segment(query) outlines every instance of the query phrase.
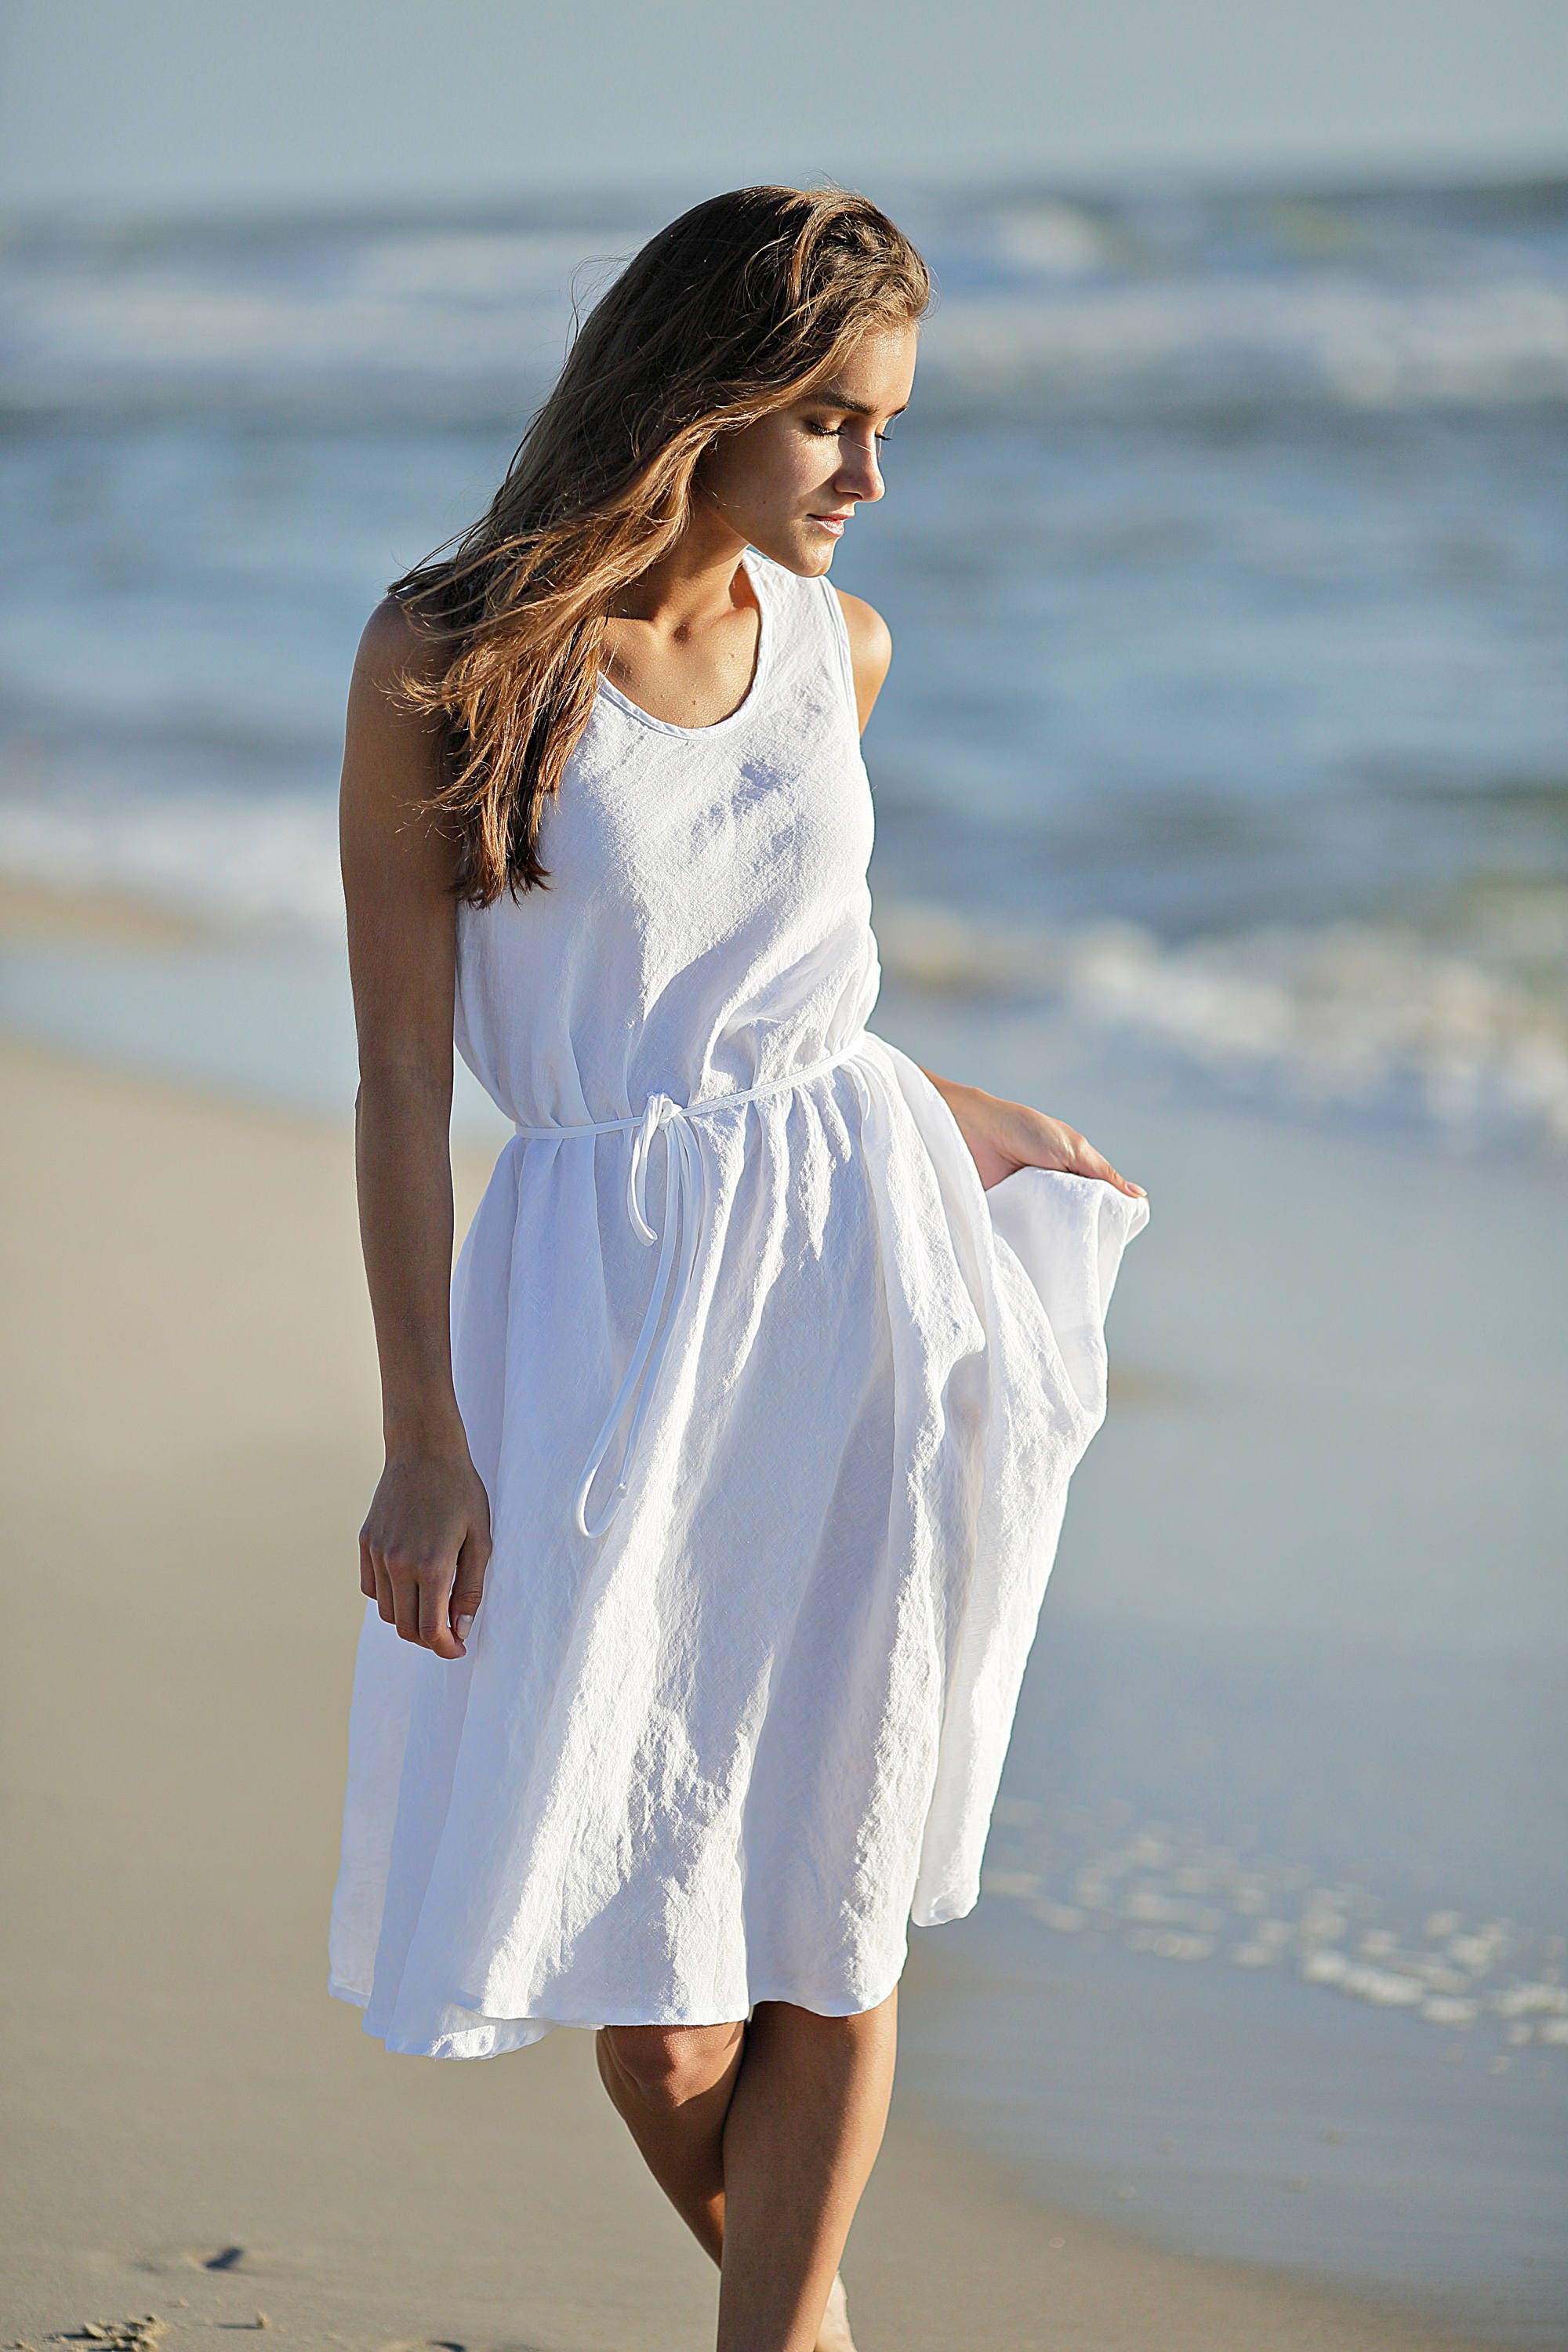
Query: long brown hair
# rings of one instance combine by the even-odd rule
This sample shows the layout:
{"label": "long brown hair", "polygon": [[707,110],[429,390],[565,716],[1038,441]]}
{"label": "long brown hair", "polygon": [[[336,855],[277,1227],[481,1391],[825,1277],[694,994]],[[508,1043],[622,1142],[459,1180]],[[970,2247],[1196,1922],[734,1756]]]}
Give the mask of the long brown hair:
{"label": "long brown hair", "polygon": [[464,532],[389,586],[446,658],[401,681],[405,707],[438,719],[443,780],[424,811],[457,839],[455,894],[476,907],[548,881],[537,852],[543,809],[591,713],[610,605],[617,593],[676,544],[689,520],[694,469],[710,442],[793,402],[815,381],[826,382],[865,333],[913,323],[931,303],[930,274],[914,247],[867,197],[831,186],[742,188],[700,203],[657,234],[633,257],[584,320],[552,392],[534,415],[486,513]]}

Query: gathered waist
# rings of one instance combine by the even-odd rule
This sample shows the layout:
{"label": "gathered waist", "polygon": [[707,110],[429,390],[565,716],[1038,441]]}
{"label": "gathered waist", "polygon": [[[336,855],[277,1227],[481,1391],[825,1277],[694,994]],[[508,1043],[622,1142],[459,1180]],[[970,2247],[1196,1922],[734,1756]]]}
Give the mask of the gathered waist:
{"label": "gathered waist", "polygon": [[[640,1112],[603,1120],[571,1123],[514,1122],[517,1136],[524,1139],[559,1140],[626,1131],[632,1139],[626,1186],[627,1216],[640,1241],[661,1245],[647,1308],[626,1370],[578,1480],[573,1504],[578,1532],[591,1540],[605,1533],[627,1490],[637,1442],[695,1270],[707,1205],[707,1171],[692,1119],[793,1089],[858,1058],[869,1034],[863,1030],[849,1044],[826,1056],[743,1089],[682,1102],[665,1092],[653,1092]],[[628,1404],[634,1408],[614,1488],[602,1516],[591,1524],[586,1512],[591,1487]],[[656,1231],[647,1217],[647,1167],[654,1139],[662,1129],[667,1136],[663,1224]]]}
{"label": "gathered waist", "polygon": [[600,1120],[574,1122],[513,1120],[516,1134],[526,1139],[550,1139],[651,1129],[676,1117],[705,1115],[795,1088],[860,1056],[868,1033],[862,1030],[855,1039],[832,1054],[747,1087],[682,1101],[661,1090],[651,1094],[641,1111]]}

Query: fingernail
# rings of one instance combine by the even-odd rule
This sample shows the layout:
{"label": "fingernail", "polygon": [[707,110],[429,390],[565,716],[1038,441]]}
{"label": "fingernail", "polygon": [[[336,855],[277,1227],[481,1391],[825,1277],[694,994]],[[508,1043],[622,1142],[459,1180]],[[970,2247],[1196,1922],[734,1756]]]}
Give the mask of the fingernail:
{"label": "fingernail", "polygon": [[458,1617],[456,1623],[456,1633],[458,1640],[466,1643],[474,1621],[472,1613]]}

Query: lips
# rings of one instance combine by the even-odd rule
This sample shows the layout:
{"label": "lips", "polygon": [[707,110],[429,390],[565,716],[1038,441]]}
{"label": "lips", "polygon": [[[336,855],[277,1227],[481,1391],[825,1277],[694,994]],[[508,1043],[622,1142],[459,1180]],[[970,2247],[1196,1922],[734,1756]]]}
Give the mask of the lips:
{"label": "lips", "polygon": [[828,530],[836,536],[840,536],[847,521],[850,519],[848,515],[813,515],[809,519],[817,522],[820,526]]}

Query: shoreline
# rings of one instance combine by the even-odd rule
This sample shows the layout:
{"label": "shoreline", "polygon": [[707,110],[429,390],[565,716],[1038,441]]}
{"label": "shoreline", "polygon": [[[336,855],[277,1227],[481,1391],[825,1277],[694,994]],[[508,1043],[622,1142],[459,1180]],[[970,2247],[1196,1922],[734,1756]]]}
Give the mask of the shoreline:
{"label": "shoreline", "polygon": [[[28,2158],[13,2203],[7,2342],[155,2309],[174,2345],[265,2311],[279,2339],[383,2351],[394,2340],[637,2348],[700,2344],[710,2323],[713,2275],[647,2178],[599,2091],[585,2035],[563,2031],[495,2064],[449,2070],[390,2064],[323,1988],[326,1901],[335,1853],[348,1682],[360,1608],[352,1538],[376,1463],[374,1366],[355,1237],[351,1154],[342,1123],[284,1116],[6,1044],[6,1229],[15,1240],[6,1488],[14,1533],[10,1798],[17,1827],[9,1961],[19,1988],[6,2131]],[[1005,2163],[974,2153],[900,2095],[844,2263],[865,2345],[1142,2347],[1479,2347],[1484,2339],[1296,2275],[1175,2252],[1036,2199]],[[458,1154],[459,1234],[489,1160]],[[916,1936],[903,1985],[907,2032],[930,1966]],[[49,1604],[33,1605],[38,1562],[48,1563]]]}

